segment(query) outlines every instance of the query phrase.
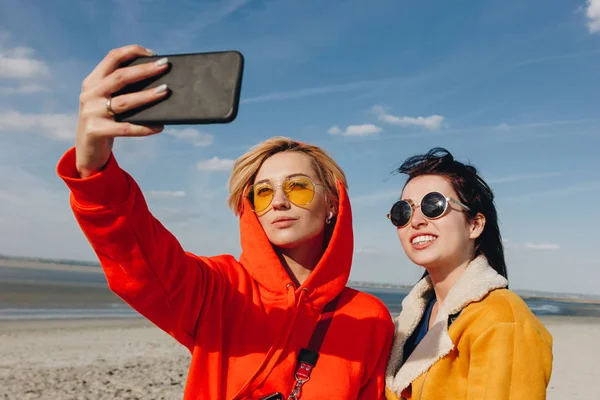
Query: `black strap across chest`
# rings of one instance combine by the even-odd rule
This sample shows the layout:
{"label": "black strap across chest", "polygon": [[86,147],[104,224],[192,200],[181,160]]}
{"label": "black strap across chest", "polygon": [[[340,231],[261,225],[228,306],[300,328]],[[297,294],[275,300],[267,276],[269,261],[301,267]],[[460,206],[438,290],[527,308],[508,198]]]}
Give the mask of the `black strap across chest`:
{"label": "black strap across chest", "polygon": [[314,330],[307,347],[301,349],[297,359],[298,363],[295,374],[296,382],[292,392],[287,399],[299,399],[300,394],[300,390],[303,384],[307,382],[310,378],[312,371],[315,367],[319,358],[319,352],[330,325],[337,306],[339,295],[335,298],[324,307],[319,320]]}
{"label": "black strap across chest", "polygon": [[[330,325],[338,303],[338,296],[324,307],[310,339],[307,347],[302,348],[297,358],[297,364],[295,372],[295,383],[290,394],[287,398],[289,400],[296,400],[300,399],[302,387],[310,378],[312,371],[315,367],[319,358],[319,352]],[[261,398],[261,400],[283,400],[284,396],[280,393],[275,393]]]}
{"label": "black strap across chest", "polygon": [[324,307],[319,320],[314,330],[307,347],[302,349],[297,360],[300,362],[310,362],[313,367],[316,365],[318,358],[320,349],[326,335],[337,306],[338,298],[336,297]]}

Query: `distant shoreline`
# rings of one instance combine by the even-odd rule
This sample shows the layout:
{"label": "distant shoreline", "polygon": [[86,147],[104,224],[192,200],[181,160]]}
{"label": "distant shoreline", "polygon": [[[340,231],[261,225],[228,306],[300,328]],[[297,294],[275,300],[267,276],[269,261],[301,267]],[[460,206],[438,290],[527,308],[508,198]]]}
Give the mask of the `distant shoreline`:
{"label": "distant shoreline", "polygon": [[100,264],[96,261],[87,261],[67,259],[54,259],[46,258],[28,257],[12,256],[0,254],[0,261],[15,261],[33,263],[58,265],[81,266],[96,267],[100,267]]}
{"label": "distant shoreline", "polygon": [[[110,289],[107,284],[100,281],[105,276],[101,274],[96,275],[73,273],[80,276],[71,277],[70,273],[60,272],[66,281],[60,281],[60,276],[49,276],[45,279],[35,279],[37,276],[19,276],[17,267],[7,273],[8,268],[0,268],[0,277],[4,274],[5,279],[0,279],[0,321],[31,319],[64,319],[121,317],[128,317],[135,313],[133,309],[114,293]],[[586,302],[582,300],[569,300],[530,298],[523,298],[535,315],[541,316],[545,315],[600,318],[600,304],[596,302]],[[402,310],[401,304],[409,290],[404,289],[387,289],[352,286],[352,287],[374,295],[384,302],[391,313],[396,314]],[[91,277],[95,282],[85,280]],[[22,270],[28,273],[34,271]],[[45,275],[50,271],[44,271]]]}
{"label": "distant shoreline", "polygon": [[[596,304],[600,305],[600,298],[593,297],[590,295],[572,294],[573,298],[566,294],[558,294],[554,295],[551,293],[540,295],[527,294],[528,291],[513,290],[514,292],[524,299],[529,299],[546,300],[588,304]],[[400,285],[382,284],[363,282],[355,282],[349,281],[348,286],[360,289],[384,289],[397,290],[399,289],[408,291],[412,288],[410,286]]]}
{"label": "distant shoreline", "polygon": [[10,259],[0,257],[0,267],[11,268],[34,269],[51,270],[69,272],[85,272],[102,274],[103,272],[100,265],[91,265],[69,264],[30,260]]}
{"label": "distant shoreline", "polygon": [[[0,267],[39,270],[48,270],[66,272],[72,272],[96,274],[104,274],[98,262],[63,259],[50,259],[27,257],[21,257],[9,256],[0,254]],[[522,297],[530,299],[543,299],[557,301],[563,301],[592,304],[600,304],[600,294],[596,295],[569,293],[536,292],[529,290],[523,290],[515,289],[514,291]],[[406,291],[410,290],[412,286],[406,285],[375,282],[357,281],[349,281],[348,286],[356,288],[402,290]]]}

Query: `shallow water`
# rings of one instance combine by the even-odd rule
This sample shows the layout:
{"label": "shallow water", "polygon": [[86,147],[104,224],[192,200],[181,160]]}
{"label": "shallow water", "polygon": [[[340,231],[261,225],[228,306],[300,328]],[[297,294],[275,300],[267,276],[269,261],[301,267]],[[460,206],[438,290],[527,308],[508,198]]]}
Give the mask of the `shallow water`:
{"label": "shallow water", "polygon": [[[107,289],[105,278],[100,269],[92,267],[89,272],[61,271],[46,269],[0,267],[0,320],[58,319],[105,318],[123,318],[140,316],[140,315]],[[577,316],[600,317],[600,304],[586,303],[580,300],[574,301],[526,296],[524,299],[534,314],[541,316]],[[383,301],[394,316],[400,312],[402,301],[409,291],[405,288],[388,288],[358,287],[356,288],[372,294]]]}
{"label": "shallow water", "polygon": [[[559,299],[539,298],[527,296],[523,298],[526,303],[534,314],[540,316],[579,316],[600,317],[600,304],[594,303],[586,303],[581,300],[573,301]],[[407,289],[390,289],[368,288],[356,288],[374,295],[381,299],[387,306],[392,314],[395,315],[401,311],[401,302],[408,293]]]}

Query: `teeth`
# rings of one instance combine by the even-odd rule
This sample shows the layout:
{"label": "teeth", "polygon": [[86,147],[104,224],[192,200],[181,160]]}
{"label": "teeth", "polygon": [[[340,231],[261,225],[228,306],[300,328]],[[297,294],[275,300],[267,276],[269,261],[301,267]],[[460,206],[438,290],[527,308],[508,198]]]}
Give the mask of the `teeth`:
{"label": "teeth", "polygon": [[435,236],[429,235],[422,235],[416,237],[412,240],[412,244],[422,244],[428,242],[433,241],[437,238]]}

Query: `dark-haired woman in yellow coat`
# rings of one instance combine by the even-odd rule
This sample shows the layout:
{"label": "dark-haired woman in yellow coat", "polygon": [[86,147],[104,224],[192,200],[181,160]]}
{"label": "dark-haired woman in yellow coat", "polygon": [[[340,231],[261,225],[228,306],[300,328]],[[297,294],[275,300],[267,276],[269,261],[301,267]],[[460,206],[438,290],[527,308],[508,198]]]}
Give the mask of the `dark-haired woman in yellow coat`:
{"label": "dark-haired woman in yellow coat", "polygon": [[410,399],[432,400],[453,399],[525,399],[530,400],[545,399],[552,368],[552,337],[519,296],[509,290],[502,243],[492,191],[473,167],[457,161],[445,149],[435,148],[426,154],[408,158],[397,171],[408,175],[401,197],[392,207],[388,216],[397,230],[400,241],[408,257],[416,264],[425,268],[425,274],[403,301],[402,310],[396,321],[397,330],[386,373],[386,395],[389,400]]}

